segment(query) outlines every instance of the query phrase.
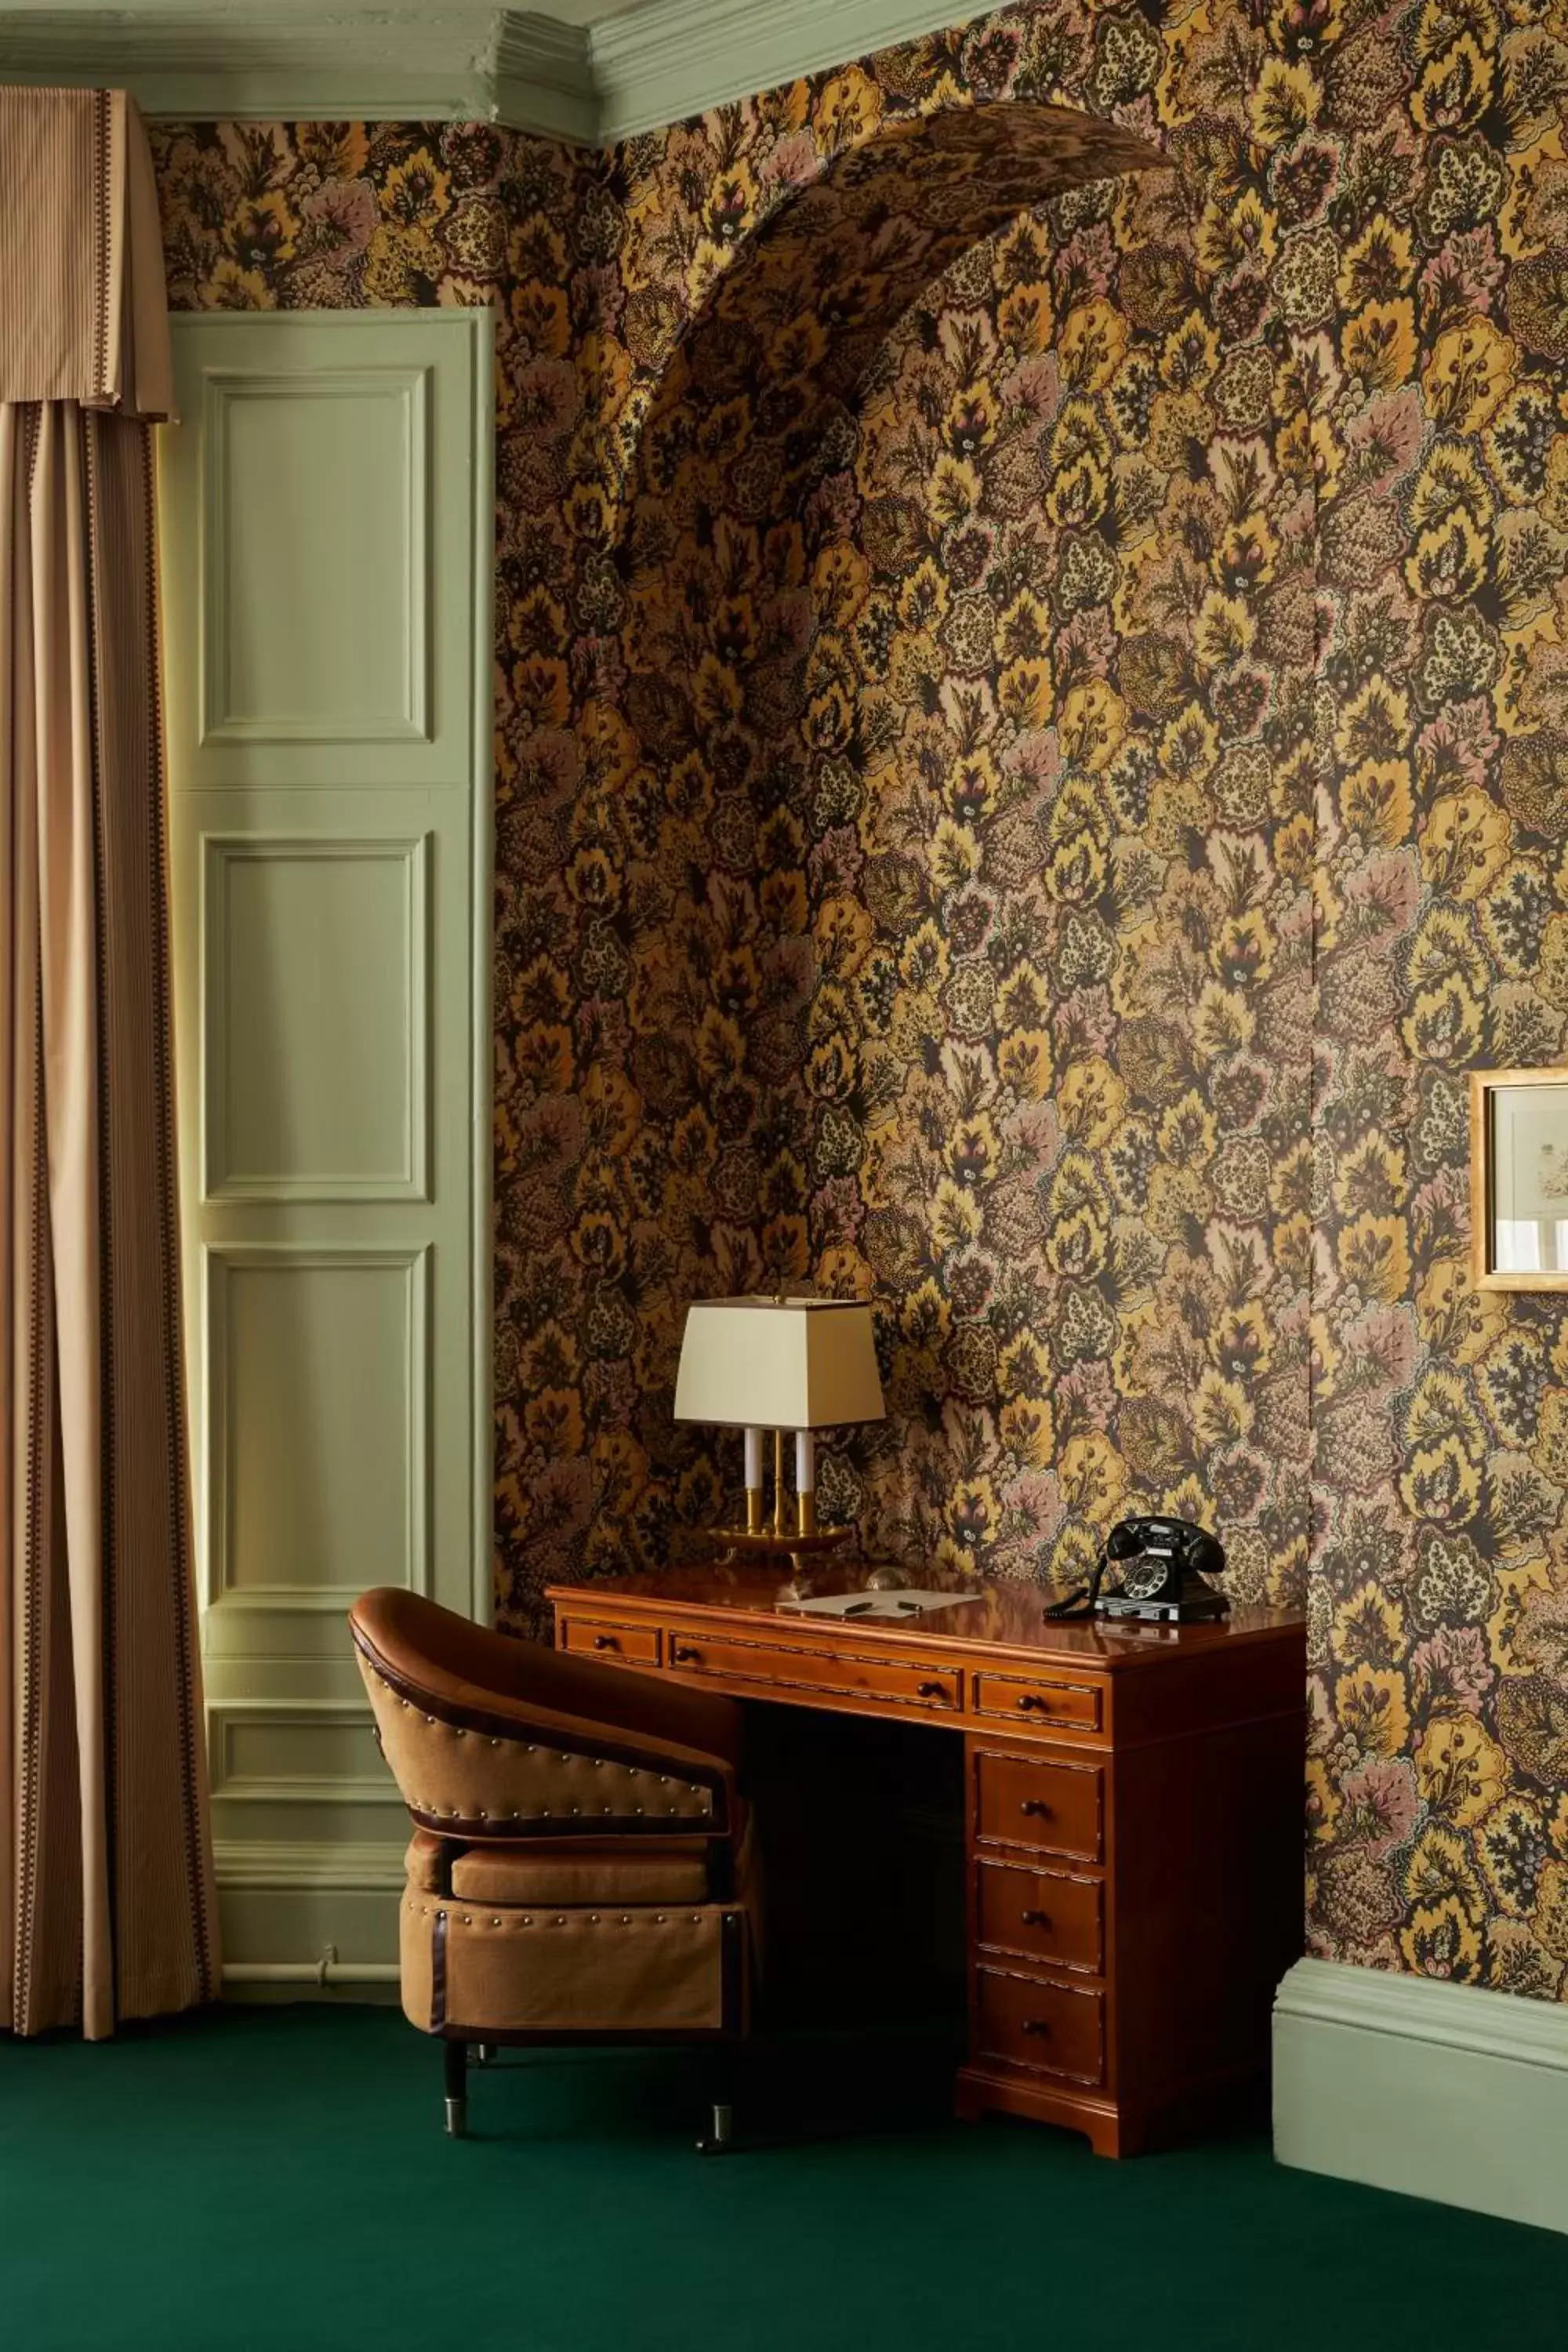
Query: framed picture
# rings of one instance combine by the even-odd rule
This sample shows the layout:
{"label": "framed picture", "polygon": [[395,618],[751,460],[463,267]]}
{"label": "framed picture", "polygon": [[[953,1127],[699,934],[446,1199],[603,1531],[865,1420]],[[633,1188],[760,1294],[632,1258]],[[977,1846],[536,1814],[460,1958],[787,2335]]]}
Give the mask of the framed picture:
{"label": "framed picture", "polygon": [[1473,1278],[1479,1290],[1568,1291],[1568,1068],[1479,1072],[1471,1075],[1471,1212]]}

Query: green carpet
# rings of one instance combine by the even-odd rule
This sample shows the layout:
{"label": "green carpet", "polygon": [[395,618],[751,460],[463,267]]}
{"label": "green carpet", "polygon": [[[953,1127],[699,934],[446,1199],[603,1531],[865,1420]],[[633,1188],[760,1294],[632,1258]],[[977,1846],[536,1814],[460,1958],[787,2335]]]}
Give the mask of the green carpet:
{"label": "green carpet", "polygon": [[[1001,2122],[961,2128],[909,2096],[898,2124],[781,2139],[714,2162],[690,2152],[704,2077],[691,2053],[552,2053],[471,2079],[473,2138],[451,2144],[440,2134],[438,2053],[390,2010],[236,2008],[101,2045],[0,2043],[0,2342],[31,2352],[344,2347],[527,2347],[527,2352],[942,2347],[945,2352],[1047,2346],[1263,2352],[1563,2343],[1568,2318],[1568,2239],[1283,2170],[1253,2138],[1117,2165],[1094,2160],[1076,2137]],[[801,2067],[796,2129],[808,2132],[809,2068]]]}

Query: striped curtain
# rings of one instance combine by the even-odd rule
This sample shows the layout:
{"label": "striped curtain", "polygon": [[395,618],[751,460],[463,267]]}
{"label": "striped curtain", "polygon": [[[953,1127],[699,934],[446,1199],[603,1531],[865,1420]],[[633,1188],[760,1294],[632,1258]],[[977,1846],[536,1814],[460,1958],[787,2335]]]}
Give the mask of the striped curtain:
{"label": "striped curtain", "polygon": [[150,162],[136,112],[118,92],[0,90],[0,314],[6,325],[0,362],[0,1097],[8,1146],[0,1159],[0,2028],[26,2034],[70,2024],[99,2039],[121,2020],[180,2009],[216,1995],[218,1973],[193,1584],[181,1349],[150,417],[168,409],[168,352]]}

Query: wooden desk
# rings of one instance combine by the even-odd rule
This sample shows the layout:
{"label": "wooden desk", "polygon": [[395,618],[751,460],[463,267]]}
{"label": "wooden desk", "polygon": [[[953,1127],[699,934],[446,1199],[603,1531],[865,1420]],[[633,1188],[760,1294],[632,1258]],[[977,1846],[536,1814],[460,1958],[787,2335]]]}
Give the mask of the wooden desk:
{"label": "wooden desk", "polygon": [[[777,1607],[778,1570],[767,1565],[673,1570],[665,1574],[552,1590],[558,1647],[752,1698],[930,1725],[964,1740],[969,2053],[955,2089],[961,2116],[1000,2109],[1084,2131],[1099,2154],[1120,2155],[1193,2127],[1258,2086],[1267,2064],[1271,1998],[1302,1943],[1305,1624],[1300,1615],[1242,1611],[1225,1622],[1171,1628],[1049,1620],[1037,1587],[930,1581],[979,1596],[910,1623],[812,1620]],[[866,1568],[823,1570],[818,1589],[842,1591],[865,1581]]]}

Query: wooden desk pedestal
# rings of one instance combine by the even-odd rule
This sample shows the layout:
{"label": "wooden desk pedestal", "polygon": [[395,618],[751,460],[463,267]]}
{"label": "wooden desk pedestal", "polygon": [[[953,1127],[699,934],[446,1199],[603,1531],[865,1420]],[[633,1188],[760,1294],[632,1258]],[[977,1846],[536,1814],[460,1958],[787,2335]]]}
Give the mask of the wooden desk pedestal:
{"label": "wooden desk pedestal", "polygon": [[[1051,1622],[1036,1587],[954,1585],[955,1605],[912,1622],[815,1621],[777,1608],[777,1573],[765,1566],[703,1569],[552,1591],[558,1647],[749,1697],[929,1725],[964,1741],[969,2052],[955,2089],[961,2116],[1001,2109],[1086,2132],[1098,2153],[1121,2155],[1192,2127],[1257,2088],[1266,2069],[1273,1990],[1301,1947],[1305,1652],[1303,1619],[1275,1612],[1239,1612],[1226,1623],[1173,1628]],[[847,1565],[820,1579],[824,1590],[847,1591],[868,1572]]]}

